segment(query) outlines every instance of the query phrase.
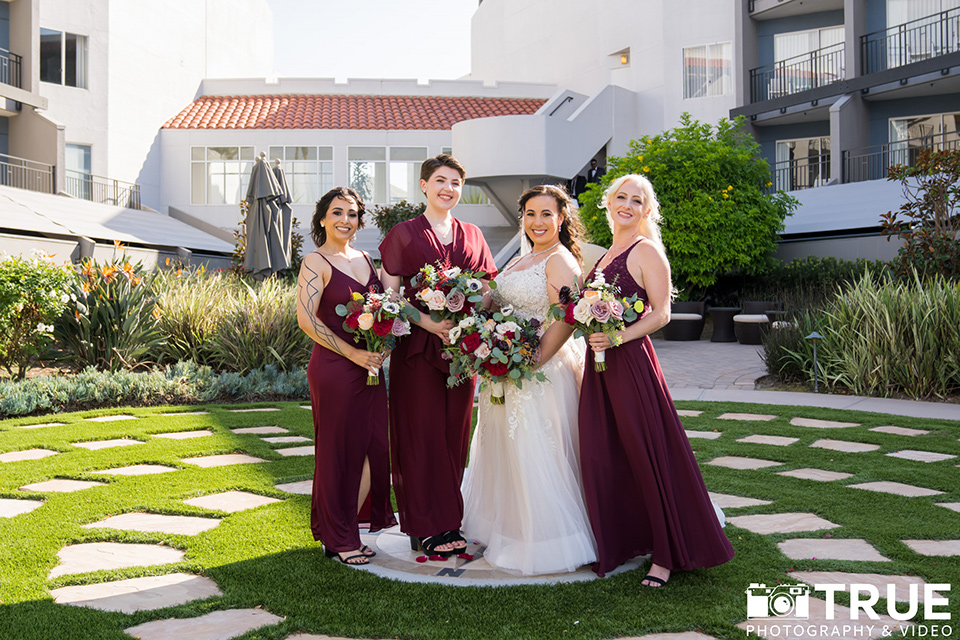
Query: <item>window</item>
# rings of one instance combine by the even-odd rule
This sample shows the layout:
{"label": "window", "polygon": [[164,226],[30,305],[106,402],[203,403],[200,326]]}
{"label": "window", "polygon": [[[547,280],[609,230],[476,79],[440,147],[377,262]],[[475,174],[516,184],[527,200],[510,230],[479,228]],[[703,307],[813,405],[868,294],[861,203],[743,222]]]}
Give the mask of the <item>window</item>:
{"label": "window", "polygon": [[845,31],[843,26],[776,34],[774,38],[774,54],[775,62],[780,62],[820,50],[824,48],[840,45],[841,49],[844,41]]}
{"label": "window", "polygon": [[349,186],[357,191],[366,204],[384,204],[388,202],[387,193],[386,148],[382,147],[348,147],[348,178]]}
{"label": "window", "polygon": [[237,204],[245,198],[254,159],[254,146],[243,146],[239,147],[191,147],[191,204]]}
{"label": "window", "polygon": [[960,0],[886,0],[886,20],[888,28],[901,25],[912,21],[930,17],[935,21],[938,13],[960,7]]}
{"label": "window", "polygon": [[684,99],[714,96],[728,95],[732,93],[731,64],[731,57],[732,47],[731,43],[719,43],[687,48],[683,48],[684,68]]}
{"label": "window", "polygon": [[82,88],[86,88],[87,46],[87,37],[79,35],[41,28],[40,39],[40,81]]}
{"label": "window", "polygon": [[917,153],[921,149],[947,150],[957,148],[960,144],[960,112],[955,112],[905,118],[891,119],[889,125],[890,157],[889,164],[902,164],[913,166]]}
{"label": "window", "polygon": [[315,203],[325,193],[333,188],[333,147],[299,147],[290,146],[286,147],[269,147],[269,161],[280,160],[291,192],[291,197],[294,203]]}
{"label": "window", "polygon": [[67,193],[75,197],[88,200],[92,200],[92,181],[91,146],[67,143],[65,147],[65,184]]}
{"label": "window", "polygon": [[789,191],[821,186],[830,180],[830,138],[825,137],[777,141],[776,148],[775,182],[777,190]]}
{"label": "window", "polygon": [[427,149],[419,147],[390,147],[390,153],[389,174],[390,178],[390,203],[396,203],[403,200],[414,203],[420,203],[426,201],[419,186],[421,165],[427,157]]}
{"label": "window", "polygon": [[[958,22],[960,0],[886,0],[886,20],[888,29],[902,26],[894,37],[886,37],[887,68],[891,68],[919,61],[957,51],[960,40],[960,26]],[[943,17],[942,12],[952,11],[949,15]]]}

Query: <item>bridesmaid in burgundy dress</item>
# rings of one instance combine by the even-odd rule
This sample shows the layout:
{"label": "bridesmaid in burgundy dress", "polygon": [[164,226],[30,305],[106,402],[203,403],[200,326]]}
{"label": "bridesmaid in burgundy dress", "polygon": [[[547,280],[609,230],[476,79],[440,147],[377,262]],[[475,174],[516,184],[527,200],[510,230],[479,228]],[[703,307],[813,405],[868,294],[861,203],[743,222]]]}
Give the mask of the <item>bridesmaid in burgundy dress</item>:
{"label": "bridesmaid in burgundy dress", "polygon": [[[411,335],[399,342],[391,357],[389,404],[393,480],[402,531],[414,539],[413,546],[431,554],[449,555],[465,550],[466,542],[460,533],[463,511],[463,502],[460,487],[468,452],[474,393],[474,380],[449,389],[445,386],[450,366],[439,355],[453,325],[451,321],[432,322],[428,310],[418,303],[422,319],[413,326]],[[380,245],[383,284],[396,290],[402,285],[410,289],[410,279],[426,264],[443,261],[466,270],[486,272],[489,279],[496,276],[496,268],[490,250],[478,227],[453,218],[451,211],[460,199],[465,173],[459,162],[451,156],[442,154],[423,162],[420,186],[427,200],[425,212],[417,218],[401,223],[392,228]]]}
{"label": "bridesmaid in burgundy dress", "polygon": [[[605,192],[604,203],[613,232],[612,246],[588,277],[602,268],[606,282],[616,282],[624,296],[638,294],[649,306],[641,318],[620,332],[621,346],[614,346],[603,332],[590,335],[579,408],[581,467],[587,507],[598,546],[598,560],[594,570],[601,576],[629,559],[642,554],[652,553],[652,565],[642,584],[649,587],[664,586],[672,571],[716,566],[730,560],[735,552],[724,534],[668,390],[649,336],[669,321],[671,289],[670,268],[660,240],[658,204],[651,183],[643,176],[629,175],[617,179]],[[594,352],[607,351],[605,372],[594,372]]]}
{"label": "bridesmaid in burgundy dress", "polygon": [[358,512],[369,495],[370,502],[370,531],[376,531],[396,524],[390,501],[386,395],[385,384],[367,386],[368,370],[379,370],[385,354],[369,352],[355,345],[352,335],[342,329],[343,320],[335,311],[336,305],[347,302],[354,291],[364,293],[370,288],[383,290],[368,254],[350,247],[349,242],[363,225],[364,204],[354,189],[338,187],[325,194],[317,204],[312,223],[313,238],[318,249],[304,257],[298,280],[297,311],[299,327],[315,341],[307,372],[315,430],[315,465],[311,511],[311,527],[315,539],[323,542],[326,555],[352,565],[367,564],[375,553],[359,541]]}

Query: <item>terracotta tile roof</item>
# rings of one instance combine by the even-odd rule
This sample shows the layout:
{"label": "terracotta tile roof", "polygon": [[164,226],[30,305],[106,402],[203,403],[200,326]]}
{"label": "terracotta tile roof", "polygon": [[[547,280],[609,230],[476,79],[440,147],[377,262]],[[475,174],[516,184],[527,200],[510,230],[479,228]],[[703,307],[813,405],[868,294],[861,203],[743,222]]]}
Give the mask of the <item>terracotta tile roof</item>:
{"label": "terracotta tile roof", "polygon": [[546,101],[541,99],[460,97],[352,95],[253,95],[249,96],[202,96],[165,124],[163,128],[176,129],[307,129],[446,130],[459,121],[492,116],[532,114]]}

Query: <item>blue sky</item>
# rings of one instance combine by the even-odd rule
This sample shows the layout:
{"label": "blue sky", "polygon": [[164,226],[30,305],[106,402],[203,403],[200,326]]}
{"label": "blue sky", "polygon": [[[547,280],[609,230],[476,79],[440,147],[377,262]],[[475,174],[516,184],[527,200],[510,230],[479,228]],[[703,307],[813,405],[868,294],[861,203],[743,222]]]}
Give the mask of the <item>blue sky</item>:
{"label": "blue sky", "polygon": [[274,15],[275,35],[275,70],[278,77],[388,78],[442,79],[458,78],[470,72],[470,19],[479,4],[476,0],[268,0]]}

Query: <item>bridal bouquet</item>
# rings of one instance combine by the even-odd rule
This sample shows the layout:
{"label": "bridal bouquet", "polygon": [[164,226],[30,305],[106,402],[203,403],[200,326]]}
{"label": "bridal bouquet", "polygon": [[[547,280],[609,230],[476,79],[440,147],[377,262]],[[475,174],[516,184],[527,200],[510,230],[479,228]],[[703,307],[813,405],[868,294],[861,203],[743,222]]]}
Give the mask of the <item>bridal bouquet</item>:
{"label": "bridal bouquet", "polygon": [[[614,346],[619,346],[621,341],[617,333],[625,328],[625,323],[634,321],[644,310],[644,301],[636,295],[624,298],[619,295],[619,288],[614,284],[606,283],[602,271],[598,269],[593,280],[585,284],[584,289],[563,286],[558,293],[559,303],[550,306],[554,318],[563,320],[575,328],[576,338],[601,331],[608,336]],[[595,352],[595,371],[606,371],[605,352]]]}
{"label": "bridal bouquet", "polygon": [[[391,288],[383,292],[375,292],[372,287],[365,295],[355,291],[347,304],[338,304],[335,310],[338,315],[345,318],[343,325],[344,330],[353,334],[355,343],[364,340],[368,351],[379,352],[393,349],[398,338],[410,334],[410,320],[419,320],[421,314],[399,293],[394,293]],[[379,372],[368,371],[367,385],[379,385]]]}
{"label": "bridal bouquet", "polygon": [[451,387],[477,374],[490,384],[492,404],[504,404],[504,382],[510,382],[521,388],[524,380],[546,381],[544,374],[535,370],[539,362],[540,329],[541,323],[536,319],[524,320],[514,315],[512,307],[507,306],[498,311],[474,309],[449,332],[450,344],[444,347],[443,356],[450,361],[450,375],[446,383]]}
{"label": "bridal bouquet", "polygon": [[437,322],[446,318],[457,322],[471,311],[476,303],[481,301],[482,278],[486,277],[486,272],[474,272],[439,262],[435,264],[427,264],[413,277],[412,286],[416,289],[415,298],[423,303],[430,313],[431,319]]}

